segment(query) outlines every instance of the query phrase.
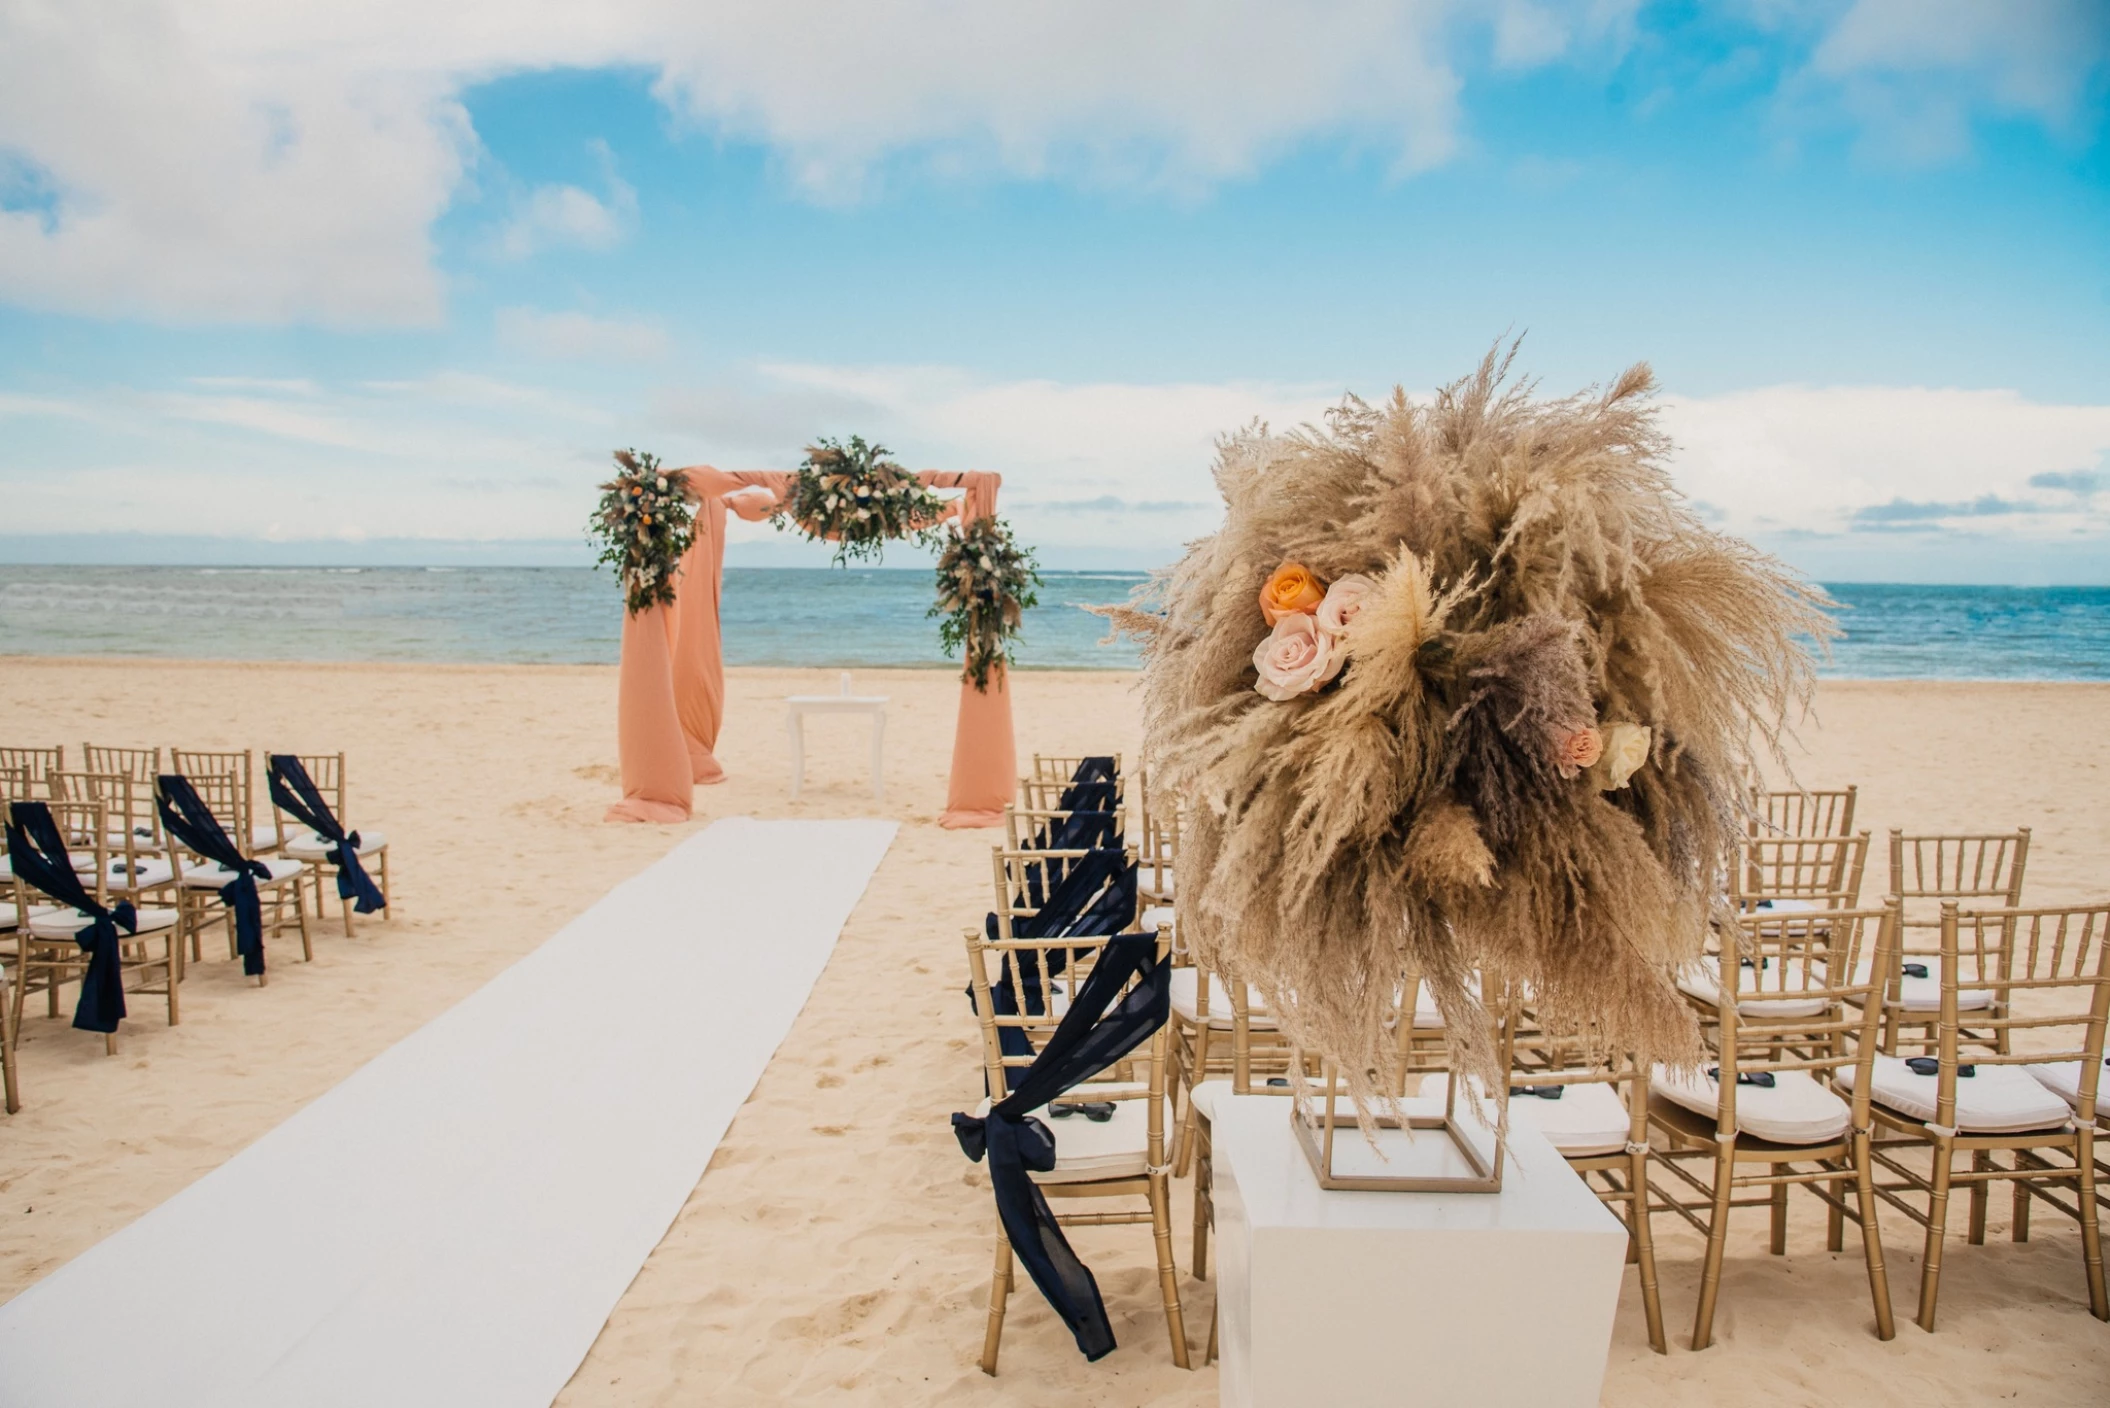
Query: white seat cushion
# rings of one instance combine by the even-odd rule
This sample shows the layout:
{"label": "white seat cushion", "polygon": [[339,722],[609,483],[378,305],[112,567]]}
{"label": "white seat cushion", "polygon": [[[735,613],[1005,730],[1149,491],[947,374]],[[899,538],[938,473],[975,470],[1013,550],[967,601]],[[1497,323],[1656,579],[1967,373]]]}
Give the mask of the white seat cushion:
{"label": "white seat cushion", "polygon": [[[12,901],[0,901],[0,931],[10,931],[18,927],[20,920],[19,912]],[[32,921],[41,916],[60,913],[72,913],[58,907],[30,905],[28,912]]]}
{"label": "white seat cushion", "polygon": [[[295,834],[291,832],[283,849],[285,855],[303,860],[320,861],[334,846],[309,830]],[[387,842],[384,832],[362,829],[359,833],[358,855],[365,856],[385,848]]]}
{"label": "white seat cushion", "polygon": [[[2080,1081],[2082,1064],[2079,1060],[2026,1065],[2021,1068],[2045,1088],[2058,1096],[2069,1106],[2077,1111],[2080,1104]],[[2106,1100],[2110,1095],[2110,1059],[2105,1059],[2105,1072],[2098,1077],[2097,1099],[2099,1112],[2103,1111]]]}
{"label": "white seat cushion", "polygon": [[[215,863],[198,864],[192,863],[183,867],[182,884],[188,888],[219,889],[232,882],[235,877],[234,872]],[[257,857],[258,861],[271,871],[270,878],[258,877],[257,882],[260,886],[279,884],[294,879],[305,872],[306,865],[297,859],[274,857]]]}
{"label": "white seat cushion", "polygon": [[[96,859],[92,852],[69,852],[69,860],[75,870],[81,873],[92,873]],[[9,857],[0,856],[0,882],[12,882],[14,874]]]}
{"label": "white seat cushion", "polygon": [[1173,899],[1175,892],[1175,869],[1169,865],[1157,871],[1146,863],[1138,867],[1138,887],[1144,895],[1167,902]]}
{"label": "white seat cushion", "polygon": [[[1629,1115],[1615,1088],[1607,1082],[1589,1081],[1555,1087],[1563,1092],[1556,1100],[1530,1095],[1510,1095],[1508,1106],[1512,1123],[1540,1131],[1558,1152],[1568,1157],[1585,1157],[1624,1152],[1631,1130]],[[1448,1089],[1448,1074],[1440,1074],[1424,1079],[1417,1095],[1423,1099],[1444,1100]],[[1526,1073],[1512,1073],[1512,1080],[1521,1087],[1534,1084]]]}
{"label": "white seat cushion", "polygon": [[151,888],[168,884],[173,878],[173,865],[165,859],[139,859],[136,874],[129,875],[124,871],[125,863],[121,858],[110,861],[106,884],[113,890],[131,890]]}
{"label": "white seat cushion", "polygon": [[[1738,1131],[1778,1144],[1809,1145],[1833,1142],[1846,1134],[1851,1124],[1850,1106],[1804,1071],[1777,1071],[1773,1088],[1742,1085],[1735,1091]],[[1704,1072],[1676,1079],[1661,1065],[1651,1073],[1650,1090],[1671,1102],[1712,1120],[1719,1117],[1719,1083]]]}
{"label": "white seat cushion", "polygon": [[[1219,1103],[1234,1097],[1234,1081],[1227,1078],[1215,1078],[1198,1083],[1189,1093],[1196,1109],[1204,1119],[1213,1121]],[[1263,1072],[1255,1071],[1252,1076],[1254,1091],[1248,1092],[1256,1096],[1264,1089],[1286,1098],[1290,1093],[1289,1086],[1267,1087],[1270,1079],[1287,1080],[1287,1076],[1279,1071]]]}
{"label": "white seat cushion", "polygon": [[251,835],[251,847],[256,848],[269,848],[279,846],[283,840],[298,834],[300,829],[288,823],[283,832],[274,823],[261,823],[253,825]]}
{"label": "white seat cushion", "polygon": [[[1209,1010],[1205,1015],[1199,1010],[1200,970],[1193,967],[1173,968],[1170,975],[1170,1002],[1174,1013],[1190,1025],[1199,1025],[1205,1018],[1210,1028],[1228,1030],[1234,1025],[1231,996],[1223,980],[1212,973],[1209,985]],[[1273,1030],[1274,1025],[1258,992],[1248,986],[1250,1025],[1255,1029]]]}
{"label": "white seat cushion", "polygon": [[[1804,987],[1804,962],[1799,958],[1782,963],[1769,963],[1764,971],[1744,967],[1738,978],[1738,1012],[1746,1016],[1778,1018],[1811,1017],[1823,1014],[1829,1005],[1825,998],[1793,997],[1770,999],[1744,995],[1748,993],[1799,991]],[[1681,972],[1676,983],[1681,991],[1710,1006],[1720,1006],[1720,958],[1709,954]],[[1821,987],[1824,980],[1821,972],[1814,981]]]}
{"label": "white seat cushion", "polygon": [[[1964,1133],[1993,1134],[2062,1127],[2072,1115],[2066,1102],[2017,1066],[1977,1064],[1974,1075],[1956,1079],[1955,1128]],[[1911,1071],[1903,1057],[1875,1056],[1870,1095],[1873,1101],[1912,1120],[1932,1121],[1937,1113],[1938,1075],[1921,1075]],[[1851,1092],[1857,1072],[1850,1066],[1839,1070],[1840,1085]]]}
{"label": "white seat cushion", "polygon": [[[1175,923],[1175,912],[1171,905],[1153,905],[1143,908],[1139,927],[1144,932],[1154,932],[1162,924],[1169,925]],[[362,853],[366,850],[362,833]]]}
{"label": "white seat cushion", "polygon": [[[1905,973],[1899,980],[1899,995],[1896,1003],[1885,1002],[1901,1011],[1920,1013],[1939,1013],[1941,1006],[1941,961],[1939,955],[1907,955],[1903,962],[1926,967],[1927,977],[1917,977]],[[1958,991],[1958,1011],[1986,1010],[1992,1006],[1993,994],[1984,988]],[[1872,960],[1864,959],[1857,970],[1856,983],[1867,983],[1870,979]]]}
{"label": "white seat cushion", "polygon": [[[1079,1112],[1058,1120],[1043,1106],[1029,1113],[1050,1128],[1056,1142],[1056,1166],[1052,1171],[1031,1173],[1036,1183],[1065,1183],[1142,1176],[1148,1168],[1148,1098],[1113,1101],[1113,1118],[1097,1123]],[[1061,1098],[1060,1103],[1088,1103],[1100,1098],[1090,1084],[1078,1087]],[[977,1108],[977,1115],[986,1118],[991,1101],[984,1099]]]}
{"label": "white seat cushion", "polygon": [[[71,908],[32,913],[28,930],[34,937],[48,939],[71,938],[90,925],[92,920]],[[143,907],[136,910],[136,934],[145,934],[171,928],[177,923],[177,911],[171,908]],[[127,936],[121,925],[118,931],[120,938]]]}

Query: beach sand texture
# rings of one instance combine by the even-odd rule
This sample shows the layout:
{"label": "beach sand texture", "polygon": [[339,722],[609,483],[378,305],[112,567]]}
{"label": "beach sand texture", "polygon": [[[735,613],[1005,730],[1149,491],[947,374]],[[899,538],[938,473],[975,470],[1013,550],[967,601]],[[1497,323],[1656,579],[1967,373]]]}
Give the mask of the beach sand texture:
{"label": "beach sand texture", "polygon": [[[318,924],[316,962],[276,945],[269,988],[250,989],[224,957],[193,969],[174,1030],[152,998],[135,1000],[116,1055],[33,1006],[21,1043],[25,1109],[0,1121],[0,1296],[9,1296],[179,1190],[479,985],[712,816],[893,816],[903,826],[805,1009],[669,1234],[638,1275],[560,1402],[575,1405],[711,1402],[1213,1404],[1217,1373],[1171,1367],[1146,1228],[1082,1229],[1073,1239],[1100,1279],[1122,1348],[1088,1366],[1028,1283],[1012,1299],[999,1379],[978,1372],[995,1219],[982,1170],[961,1158],[946,1117],[981,1094],[960,932],[988,907],[990,833],[938,829],[957,686],[943,671],[859,671],[857,688],[891,694],[885,805],[866,793],[863,719],[810,720],[807,792],[791,802],[781,695],[835,690],[834,671],[732,670],[724,787],[698,790],[699,821],[669,829],[600,824],[615,796],[614,672],[608,668],[260,665],[0,659],[0,741],[348,751],[352,822],[388,831],[399,915],[346,941],[334,915]],[[2027,1245],[2007,1243],[2007,1197],[1995,1195],[1987,1246],[1950,1240],[1937,1335],[1911,1325],[1921,1239],[1903,1216],[1883,1216],[1899,1337],[1876,1342],[1858,1245],[1829,1255],[1815,1200],[1797,1200],[1786,1259],[1765,1253],[1766,1218],[1755,1209],[1735,1223],[1713,1349],[1686,1351],[1701,1244],[1674,1216],[1655,1221],[1672,1355],[1649,1353],[1630,1270],[1604,1389],[1606,1404],[2102,1403],[2110,1376],[2110,1327],[2088,1317],[2076,1230],[2042,1211]],[[1928,830],[2033,828],[2029,897],[2043,903],[2110,891],[2110,685],[1852,683],[1826,684],[1798,771],[1811,786],[1860,783],[1863,825]],[[1134,753],[1139,727],[1129,675],[1026,672],[1013,682],[1020,751]],[[1198,1363],[1214,1287],[1185,1278],[1182,1291]],[[1188,1263],[1191,1202],[1183,1185],[1173,1204],[1179,1260]],[[1489,1354],[1531,1325],[1489,1325]],[[665,1021],[683,1020],[679,993],[666,995]]]}

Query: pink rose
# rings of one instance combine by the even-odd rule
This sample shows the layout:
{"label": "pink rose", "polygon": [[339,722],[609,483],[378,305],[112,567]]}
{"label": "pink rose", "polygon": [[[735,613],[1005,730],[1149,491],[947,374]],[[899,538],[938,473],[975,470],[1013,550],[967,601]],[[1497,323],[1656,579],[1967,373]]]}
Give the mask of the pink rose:
{"label": "pink rose", "polygon": [[1256,647],[1252,659],[1259,676],[1256,689],[1268,699],[1283,702],[1314,691],[1337,675],[1345,662],[1331,637],[1322,632],[1311,615],[1297,611],[1280,616],[1268,637]]}
{"label": "pink rose", "polygon": [[1376,582],[1362,574],[1348,574],[1336,580],[1326,591],[1324,598],[1315,610],[1315,622],[1320,631],[1338,643],[1343,635],[1348,624],[1360,610],[1365,600],[1376,588]]}
{"label": "pink rose", "polygon": [[1566,734],[1560,741],[1558,769],[1563,777],[1571,777],[1595,765],[1603,754],[1603,737],[1594,726]]}

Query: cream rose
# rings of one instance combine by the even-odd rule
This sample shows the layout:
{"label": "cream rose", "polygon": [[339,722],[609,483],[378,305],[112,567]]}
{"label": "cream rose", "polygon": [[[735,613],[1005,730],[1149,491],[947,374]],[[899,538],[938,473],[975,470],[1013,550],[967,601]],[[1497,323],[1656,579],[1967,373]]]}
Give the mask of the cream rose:
{"label": "cream rose", "polygon": [[1319,630],[1313,616],[1300,612],[1282,615],[1268,636],[1254,649],[1253,662],[1259,676],[1256,689],[1269,700],[1286,701],[1315,691],[1338,674],[1344,662],[1332,638]]}
{"label": "cream rose", "polygon": [[1348,624],[1360,610],[1366,599],[1376,588],[1376,583],[1370,578],[1361,574],[1347,574],[1330,585],[1314,614],[1315,622],[1320,631],[1333,639],[1338,646]]}
{"label": "cream rose", "polygon": [[1604,731],[1604,745],[1601,759],[1604,777],[1599,790],[1617,790],[1627,787],[1631,776],[1649,761],[1652,747],[1652,731],[1648,726],[1622,722],[1608,725]]}

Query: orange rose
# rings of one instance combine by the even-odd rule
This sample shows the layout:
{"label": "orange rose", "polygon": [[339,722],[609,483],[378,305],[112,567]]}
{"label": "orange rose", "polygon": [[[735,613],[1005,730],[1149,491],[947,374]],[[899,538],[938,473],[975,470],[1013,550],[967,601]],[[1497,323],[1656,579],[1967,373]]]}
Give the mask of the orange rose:
{"label": "orange rose", "polygon": [[1313,612],[1324,599],[1324,590],[1314,575],[1302,565],[1294,562],[1284,562],[1269,577],[1260,592],[1259,601],[1265,622],[1272,627],[1286,614]]}

